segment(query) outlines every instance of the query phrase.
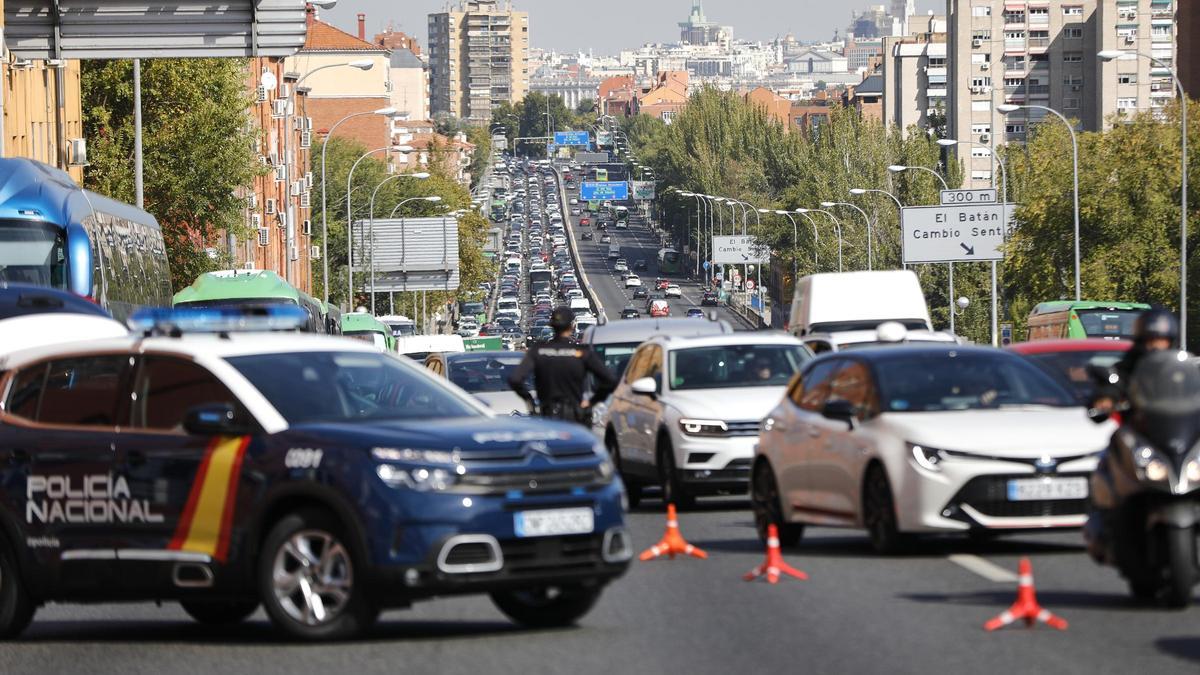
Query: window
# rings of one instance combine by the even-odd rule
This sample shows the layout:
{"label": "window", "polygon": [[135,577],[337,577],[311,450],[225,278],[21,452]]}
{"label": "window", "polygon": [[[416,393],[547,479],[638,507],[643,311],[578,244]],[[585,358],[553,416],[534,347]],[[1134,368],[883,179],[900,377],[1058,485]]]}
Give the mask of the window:
{"label": "window", "polygon": [[1119,84],[1127,85],[1132,84],[1137,84],[1138,80],[1136,73],[1130,73],[1128,74],[1119,74],[1117,79]]}
{"label": "window", "polygon": [[1066,85],[1082,85],[1084,82],[1084,78],[1082,74],[1069,74],[1064,77],[1063,82]]}
{"label": "window", "polygon": [[673,350],[670,354],[670,387],[674,390],[685,390],[769,386],[785,386],[808,358],[807,352],[797,346],[781,344],[731,344],[708,347],[695,347]]}
{"label": "window", "polygon": [[[932,68],[940,68],[945,67],[947,63],[947,59],[944,57],[928,57],[928,66]],[[980,55],[987,57],[986,53],[985,55]]]}
{"label": "window", "polygon": [[991,110],[991,100],[973,100],[971,103],[971,110],[974,112],[987,112]]}
{"label": "window", "polygon": [[868,369],[864,364],[856,361],[851,361],[840,370],[831,382],[829,396],[830,400],[842,400],[847,401],[854,405],[857,417],[864,419],[872,417],[878,414],[878,404],[874,385]]}
{"label": "window", "polygon": [[1137,108],[1137,99],[1132,97],[1127,98],[1117,98],[1117,110],[1131,110]]}
{"label": "window", "polygon": [[1064,98],[1064,102],[1063,105],[1065,109],[1078,109],[1080,101],[1078,98]]}
{"label": "window", "polygon": [[1028,10],[1029,18],[1031,22],[1043,22],[1048,21],[1049,13],[1049,7],[1030,7]]}
{"label": "window", "polygon": [[797,388],[796,392],[799,396],[799,400],[793,398],[793,402],[803,409],[814,412],[821,412],[829,395],[831,379],[840,364],[837,360],[831,360],[816,365],[804,376],[801,387]]}
{"label": "window", "polygon": [[1064,16],[1083,16],[1084,12],[1082,6],[1062,6],[1062,12]]}
{"label": "window", "polygon": [[1026,81],[1023,78],[1005,78],[1005,87],[1022,87]]}
{"label": "window", "polygon": [[971,129],[971,133],[975,135],[984,134],[989,134],[991,130],[990,124],[973,124]]}
{"label": "window", "polygon": [[992,181],[992,172],[989,170],[972,170],[972,180],[977,181]]}
{"label": "window", "polygon": [[0,220],[0,281],[67,289],[67,244],[64,230],[54,225],[37,221],[19,220]]}
{"label": "window", "polygon": [[991,35],[990,30],[980,30],[978,31],[973,31],[972,36],[973,41],[991,41]]}
{"label": "window", "polygon": [[38,406],[45,381],[46,364],[42,363],[24,370],[16,376],[6,407],[7,413],[31,420],[37,419]]}
{"label": "window", "polygon": [[1082,27],[1068,27],[1063,30],[1064,37],[1068,39],[1081,39],[1083,36],[1083,31]]}
{"label": "window", "polygon": [[139,376],[133,401],[132,426],[163,430],[181,430],[188,411],[199,406],[226,404],[236,406],[237,400],[220,381],[205,369],[193,363],[179,359],[150,356],[146,359]]}
{"label": "window", "polygon": [[1011,123],[1006,125],[1005,130],[1007,134],[1025,134],[1025,123]]}
{"label": "window", "polygon": [[991,87],[991,77],[976,77],[971,79],[971,87]]}
{"label": "window", "polygon": [[992,153],[990,149],[986,147],[976,147],[972,147],[971,152],[972,157],[981,158],[986,158],[990,157]]}
{"label": "window", "polygon": [[1151,28],[1151,37],[1156,40],[1169,39],[1172,37],[1172,27],[1169,25],[1153,25]]}
{"label": "window", "polygon": [[1023,41],[1025,38],[1025,31],[1005,31],[1004,35],[1006,41]]}
{"label": "window", "polygon": [[1063,59],[1064,63],[1081,63],[1083,59],[1082,58],[1082,54],[1078,52],[1072,52],[1070,53],[1063,53]]}
{"label": "window", "polygon": [[1137,25],[1132,26],[1117,26],[1116,31],[1117,38],[1127,38],[1132,39],[1137,37]]}
{"label": "window", "polygon": [[975,17],[991,17],[991,7],[985,5],[983,6],[978,6],[972,7],[972,15]]}
{"label": "window", "polygon": [[55,361],[50,363],[37,418],[39,422],[51,424],[106,426],[116,426],[121,389],[130,358],[120,355],[106,356],[80,357]]}
{"label": "window", "polygon": [[1025,23],[1026,16],[1024,11],[1020,10],[1006,10],[1003,14],[1003,19],[1006,24],[1021,24]]}

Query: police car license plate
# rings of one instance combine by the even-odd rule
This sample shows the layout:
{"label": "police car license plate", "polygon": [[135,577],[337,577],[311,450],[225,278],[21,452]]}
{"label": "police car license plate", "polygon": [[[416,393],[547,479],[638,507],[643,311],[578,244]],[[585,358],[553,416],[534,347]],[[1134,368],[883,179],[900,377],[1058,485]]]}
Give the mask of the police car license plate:
{"label": "police car license plate", "polygon": [[1054,478],[1047,477],[1045,478],[1022,479],[1010,480],[1007,484],[1007,497],[1009,501],[1062,500],[1087,498],[1089,489],[1087,477]]}
{"label": "police car license plate", "polygon": [[590,507],[517,512],[515,516],[515,532],[518,537],[534,537],[591,533],[594,528],[594,513]]}

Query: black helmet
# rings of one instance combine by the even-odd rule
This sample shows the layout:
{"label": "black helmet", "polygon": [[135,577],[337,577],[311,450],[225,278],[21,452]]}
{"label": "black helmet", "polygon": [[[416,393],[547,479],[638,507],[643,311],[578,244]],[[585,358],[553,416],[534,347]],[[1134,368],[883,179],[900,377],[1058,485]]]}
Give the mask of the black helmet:
{"label": "black helmet", "polygon": [[1165,309],[1150,309],[1141,313],[1135,321],[1134,332],[1134,340],[1139,345],[1143,345],[1151,339],[1160,338],[1168,339],[1174,347],[1179,339],[1180,329],[1178,321],[1173,313]]}
{"label": "black helmet", "polygon": [[558,333],[571,329],[574,323],[574,314],[572,310],[564,306],[561,306],[553,310],[550,319],[550,326]]}

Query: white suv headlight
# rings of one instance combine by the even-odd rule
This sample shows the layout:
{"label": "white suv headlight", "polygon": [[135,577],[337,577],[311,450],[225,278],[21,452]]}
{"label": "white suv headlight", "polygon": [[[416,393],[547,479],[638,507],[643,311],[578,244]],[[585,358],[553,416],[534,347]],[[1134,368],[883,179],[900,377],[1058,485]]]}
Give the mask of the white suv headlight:
{"label": "white suv headlight", "polygon": [[681,418],[679,421],[679,426],[684,433],[689,435],[708,436],[717,436],[725,434],[728,430],[728,427],[724,421],[716,420]]}

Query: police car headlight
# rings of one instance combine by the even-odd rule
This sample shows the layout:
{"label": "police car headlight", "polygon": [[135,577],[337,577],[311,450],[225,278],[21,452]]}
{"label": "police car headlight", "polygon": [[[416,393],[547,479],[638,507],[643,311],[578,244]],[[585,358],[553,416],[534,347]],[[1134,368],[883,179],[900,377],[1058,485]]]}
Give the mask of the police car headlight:
{"label": "police car headlight", "polygon": [[440,468],[428,468],[424,467],[412,468],[399,467],[391,464],[380,464],[376,469],[377,476],[388,486],[394,488],[406,488],[422,492],[433,491],[443,491],[452,487],[457,481],[457,475],[454,471]]}

